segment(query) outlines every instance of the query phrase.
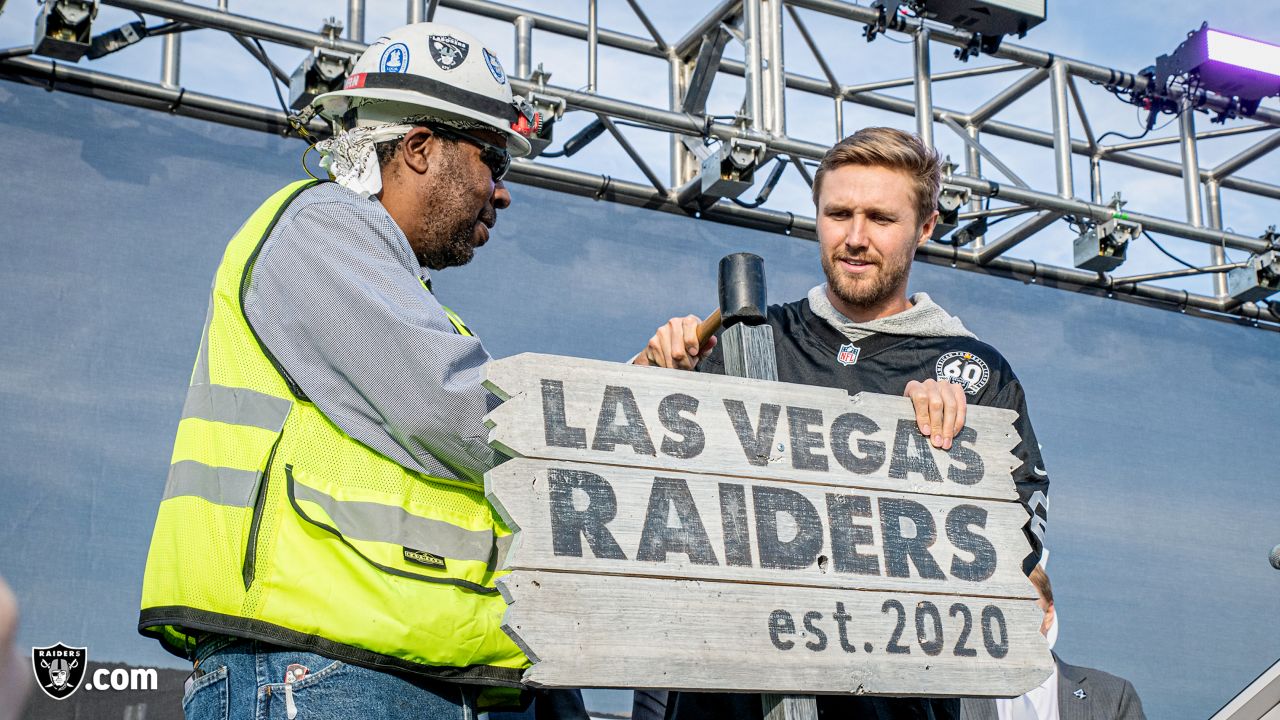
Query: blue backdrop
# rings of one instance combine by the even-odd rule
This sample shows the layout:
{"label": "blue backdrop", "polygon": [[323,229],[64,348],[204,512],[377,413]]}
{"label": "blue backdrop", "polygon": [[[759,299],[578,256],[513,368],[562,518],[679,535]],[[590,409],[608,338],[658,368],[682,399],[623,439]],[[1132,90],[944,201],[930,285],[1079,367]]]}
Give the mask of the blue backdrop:
{"label": "blue backdrop", "polygon": [[[23,610],[20,645],[87,645],[94,660],[175,666],[180,663],[135,632],[142,569],[214,268],[227,239],[262,198],[299,174],[300,142],[5,83],[0,86],[0,288],[0,452],[0,572],[15,589]],[[1280,540],[1280,493],[1273,452],[1280,411],[1275,364],[1280,338],[1274,334],[968,273],[917,265],[912,280],[1004,353],[1022,378],[1051,476],[1050,566],[1063,628],[1057,650],[1072,663],[1096,666],[1133,680],[1152,718],[1206,718],[1274,660],[1280,646],[1280,574],[1267,565],[1267,551]],[[800,240],[514,186],[515,206],[502,214],[493,239],[470,266],[437,274],[437,293],[468,320],[495,356],[534,351],[620,360],[630,357],[666,317],[714,308],[716,263],[725,253],[748,250],[765,257],[772,300],[793,300],[821,280],[815,245]],[[629,707],[618,693],[595,693],[590,704],[609,711]]]}

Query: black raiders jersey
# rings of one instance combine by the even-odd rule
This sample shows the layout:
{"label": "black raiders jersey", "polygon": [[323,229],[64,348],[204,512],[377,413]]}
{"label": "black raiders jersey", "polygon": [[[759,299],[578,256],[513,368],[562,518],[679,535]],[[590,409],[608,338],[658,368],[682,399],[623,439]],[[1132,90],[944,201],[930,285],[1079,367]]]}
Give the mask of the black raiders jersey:
{"label": "black raiders jersey", "polygon": [[[994,347],[970,337],[926,337],[873,334],[854,343],[823,319],[813,313],[807,298],[792,303],[769,306],[766,319],[773,331],[779,381],[844,389],[852,395],[863,391],[902,396],[908,381],[933,379],[963,384],[969,404],[1010,409],[1018,413],[1015,427],[1021,439],[1013,452],[1022,464],[1012,473],[1021,500],[1031,516],[1024,530],[1034,550],[1024,562],[1024,571],[1029,574],[1039,558],[1047,519],[1048,478],[1028,414],[1023,388],[1004,357]],[[717,346],[697,367],[698,371],[724,374],[723,358]]]}

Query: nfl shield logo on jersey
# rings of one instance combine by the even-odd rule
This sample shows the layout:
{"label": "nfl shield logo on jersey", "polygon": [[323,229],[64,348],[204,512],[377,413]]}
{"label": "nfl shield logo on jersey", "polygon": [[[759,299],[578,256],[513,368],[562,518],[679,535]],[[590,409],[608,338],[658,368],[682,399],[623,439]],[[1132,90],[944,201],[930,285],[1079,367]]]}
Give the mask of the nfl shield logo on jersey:
{"label": "nfl shield logo on jersey", "polygon": [[851,343],[840,346],[837,356],[837,360],[844,366],[849,366],[856,363],[860,352],[860,348]]}

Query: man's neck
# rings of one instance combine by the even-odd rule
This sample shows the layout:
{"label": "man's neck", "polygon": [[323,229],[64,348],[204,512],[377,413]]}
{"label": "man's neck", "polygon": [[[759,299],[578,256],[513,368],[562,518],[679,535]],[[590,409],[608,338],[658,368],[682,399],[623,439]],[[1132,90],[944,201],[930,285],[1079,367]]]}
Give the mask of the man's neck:
{"label": "man's neck", "polygon": [[858,306],[853,305],[836,296],[828,283],[826,290],[826,294],[832,305],[842,314],[855,323],[865,323],[899,314],[911,308],[912,304],[905,292],[901,291],[883,302],[872,305]]}

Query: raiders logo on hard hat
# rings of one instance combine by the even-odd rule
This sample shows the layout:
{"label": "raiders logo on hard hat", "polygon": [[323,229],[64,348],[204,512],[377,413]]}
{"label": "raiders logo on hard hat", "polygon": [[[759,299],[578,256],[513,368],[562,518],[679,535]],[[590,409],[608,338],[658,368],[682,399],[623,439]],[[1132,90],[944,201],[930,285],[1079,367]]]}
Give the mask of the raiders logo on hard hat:
{"label": "raiders logo on hard hat", "polygon": [[463,64],[467,56],[469,49],[469,44],[450,35],[430,35],[428,44],[431,56],[437,65],[442,69],[447,71],[455,69]]}
{"label": "raiders logo on hard hat", "polygon": [[38,684],[47,695],[55,700],[62,700],[72,695],[79,687],[85,674],[87,661],[87,648],[72,648],[59,643],[53,647],[32,647],[32,666]]}

